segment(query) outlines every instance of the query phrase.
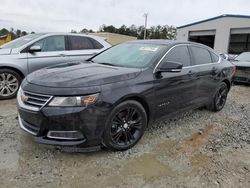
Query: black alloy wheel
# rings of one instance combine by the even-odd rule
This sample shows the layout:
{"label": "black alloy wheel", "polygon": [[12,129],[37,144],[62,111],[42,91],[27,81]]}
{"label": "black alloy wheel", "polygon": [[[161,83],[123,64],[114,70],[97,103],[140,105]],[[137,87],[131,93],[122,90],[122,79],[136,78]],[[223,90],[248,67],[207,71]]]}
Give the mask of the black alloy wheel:
{"label": "black alloy wheel", "polygon": [[226,84],[227,83],[222,82],[220,86],[216,93],[212,103],[212,107],[211,110],[216,112],[222,110],[225,105],[227,98],[228,92],[228,88]]}
{"label": "black alloy wheel", "polygon": [[147,115],[145,110],[141,104],[136,101],[129,100],[121,103],[113,109],[109,118],[108,117],[106,129],[104,135],[103,143],[108,149],[115,150],[120,150],[118,151],[126,150],[134,146],[140,139],[144,133],[146,125],[147,125]]}

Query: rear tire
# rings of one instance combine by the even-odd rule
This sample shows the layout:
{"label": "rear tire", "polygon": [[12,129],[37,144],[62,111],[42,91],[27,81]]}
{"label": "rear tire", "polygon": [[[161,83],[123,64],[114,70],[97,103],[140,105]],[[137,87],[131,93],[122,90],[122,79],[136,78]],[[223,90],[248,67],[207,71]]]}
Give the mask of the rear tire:
{"label": "rear tire", "polygon": [[108,117],[106,122],[105,129],[103,137],[103,145],[107,148],[114,151],[121,151],[126,150],[134,146],[140,140],[144,133],[147,123],[147,114],[145,110],[142,105],[138,102],[133,100],[129,100],[123,102],[119,104],[113,109]]}
{"label": "rear tire", "polygon": [[229,91],[226,83],[222,82],[218,88],[216,92],[215,96],[214,96],[209,108],[209,110],[214,111],[212,112],[217,112],[223,109],[224,106],[226,102],[228,93]]}
{"label": "rear tire", "polygon": [[4,69],[0,70],[0,99],[10,99],[15,97],[17,93],[22,80],[22,77],[16,72],[10,69]]}

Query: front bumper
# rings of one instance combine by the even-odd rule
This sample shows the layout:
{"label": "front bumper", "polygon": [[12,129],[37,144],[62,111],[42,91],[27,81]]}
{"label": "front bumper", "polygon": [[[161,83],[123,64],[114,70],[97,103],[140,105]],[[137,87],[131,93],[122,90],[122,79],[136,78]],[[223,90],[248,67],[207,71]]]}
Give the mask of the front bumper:
{"label": "front bumper", "polygon": [[250,68],[248,67],[236,67],[236,72],[233,78],[234,83],[235,82],[244,83],[250,83]]}
{"label": "front bumper", "polygon": [[18,122],[21,129],[35,137],[35,141],[39,143],[46,144],[61,146],[66,146],[87,147],[96,146],[100,145],[104,129],[104,123],[107,116],[108,109],[104,108],[98,103],[88,108],[82,107],[44,107],[38,111],[32,111],[23,107],[18,104]]}
{"label": "front bumper", "polygon": [[249,78],[246,76],[247,77],[239,76],[236,75],[233,79],[234,82],[242,83],[246,83],[250,84],[250,78]]}

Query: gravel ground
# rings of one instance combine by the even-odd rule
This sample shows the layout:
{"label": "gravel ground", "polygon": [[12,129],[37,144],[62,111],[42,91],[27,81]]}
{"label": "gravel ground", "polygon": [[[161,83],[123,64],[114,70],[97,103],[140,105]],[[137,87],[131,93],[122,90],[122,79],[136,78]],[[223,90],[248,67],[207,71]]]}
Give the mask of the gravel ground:
{"label": "gravel ground", "polygon": [[182,114],[170,120],[163,121],[156,123],[148,129],[140,142],[133,148],[124,152],[118,152],[102,151],[84,154],[82,153],[65,153],[60,151],[53,147],[39,145],[27,134],[21,131],[17,125],[15,104],[15,100],[7,101],[0,101],[0,188],[16,187],[20,188],[35,187],[128,187],[179,187],[250,187],[250,87],[240,86],[234,86],[230,92],[226,106],[221,112],[213,113],[206,110],[197,110]]}

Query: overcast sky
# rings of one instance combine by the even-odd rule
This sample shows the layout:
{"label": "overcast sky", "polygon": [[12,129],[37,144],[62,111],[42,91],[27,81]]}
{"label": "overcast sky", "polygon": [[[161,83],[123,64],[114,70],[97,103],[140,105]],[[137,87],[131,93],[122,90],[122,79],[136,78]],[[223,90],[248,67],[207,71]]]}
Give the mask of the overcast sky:
{"label": "overcast sky", "polygon": [[68,32],[72,29],[79,31],[83,28],[97,30],[102,24],[111,25],[118,27],[124,24],[128,26],[133,24],[138,25],[144,25],[144,20],[143,13],[147,12],[149,13],[148,22],[149,26],[158,24],[162,25],[166,24],[170,25],[179,26],[204,19],[205,19],[223,14],[235,14],[250,15],[250,0],[0,0],[0,29],[4,27],[8,29],[12,27],[16,29],[18,28],[22,30],[40,32],[52,31],[63,32]]}

